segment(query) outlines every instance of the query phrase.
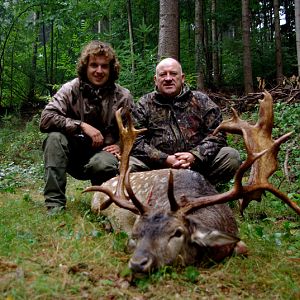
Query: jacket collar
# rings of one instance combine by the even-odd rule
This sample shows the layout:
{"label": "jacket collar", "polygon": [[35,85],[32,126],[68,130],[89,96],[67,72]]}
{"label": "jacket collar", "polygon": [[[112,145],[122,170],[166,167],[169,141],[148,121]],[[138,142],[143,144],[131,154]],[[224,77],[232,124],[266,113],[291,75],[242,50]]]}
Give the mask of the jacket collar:
{"label": "jacket collar", "polygon": [[96,87],[90,83],[86,81],[82,80],[80,80],[80,90],[82,93],[83,97],[87,98],[92,101],[97,101],[101,99],[103,95],[110,93],[115,90],[116,87],[115,83],[112,83],[103,87]]}
{"label": "jacket collar", "polygon": [[187,84],[184,84],[182,88],[181,93],[173,98],[164,97],[160,92],[156,90],[155,93],[155,100],[153,101],[159,105],[164,105],[173,106],[181,108],[184,108],[188,106],[189,102],[188,100],[191,93],[191,91]]}

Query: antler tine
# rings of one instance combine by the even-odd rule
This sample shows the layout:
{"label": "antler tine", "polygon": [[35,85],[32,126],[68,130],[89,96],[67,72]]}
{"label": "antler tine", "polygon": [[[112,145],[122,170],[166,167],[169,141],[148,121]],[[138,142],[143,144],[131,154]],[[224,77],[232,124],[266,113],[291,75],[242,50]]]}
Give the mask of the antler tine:
{"label": "antler tine", "polygon": [[225,120],[214,130],[213,135],[215,135],[220,131],[224,131],[235,134],[243,134],[242,129],[243,127],[247,126],[248,123],[245,121],[239,118],[237,111],[233,108],[231,108],[233,115],[233,117],[227,120]]}
{"label": "antler tine", "polygon": [[[256,124],[253,126],[242,120],[238,116],[233,108],[233,117],[229,120],[222,122],[219,127],[215,130],[214,134],[221,130],[237,134],[242,134],[247,153],[247,159],[239,168],[235,176],[235,181],[232,190],[222,194],[196,198],[194,203],[190,203],[183,209],[183,213],[187,214],[196,209],[214,204],[227,202],[231,200],[243,199],[240,203],[241,214],[248,205],[250,201],[255,200],[260,201],[263,191],[268,190],[287,204],[300,215],[300,209],[298,205],[292,201],[285,195],[269,183],[268,178],[277,170],[277,156],[280,145],[288,139],[292,133],[287,133],[274,141],[271,136],[273,124],[273,102],[272,97],[266,90],[263,94],[264,98],[260,101],[259,118]],[[246,186],[242,186],[242,179],[246,170],[247,170],[251,167],[250,177]]]}
{"label": "antler tine", "polygon": [[[267,188],[264,189],[269,191],[285,202],[299,214],[300,208],[286,196],[284,197],[280,196],[280,197],[277,196],[278,191],[273,185],[269,183],[268,178],[274,173],[277,168],[277,160],[276,164],[270,165],[268,169],[263,170],[266,177],[258,177],[261,173],[260,167],[264,166],[253,164],[251,171],[250,177],[248,181],[248,186],[244,187],[245,192],[242,198],[244,198],[240,202],[240,211],[242,215],[243,212],[247,207],[252,200],[256,200],[260,201],[260,198],[264,190],[263,186]],[[281,144],[288,140],[292,133],[291,131],[275,140],[269,150],[267,156],[271,161],[276,157],[279,150]],[[284,193],[280,193],[280,195]]]}
{"label": "antler tine", "polygon": [[202,208],[216,204],[225,203],[229,201],[238,200],[244,193],[244,188],[241,183],[244,173],[253,165],[254,161],[258,159],[266,153],[270,149],[266,149],[261,152],[252,154],[248,157],[246,161],[244,161],[237,171],[235,177],[233,188],[229,191],[219,194],[212,195],[199,197],[195,198],[189,198],[183,195],[183,202],[186,204],[181,208],[181,212],[186,215],[196,210],[197,209]]}
{"label": "antler tine", "polygon": [[120,140],[121,156],[119,171],[120,174],[118,179],[117,186],[115,194],[107,188],[102,186],[93,186],[88,188],[84,190],[84,192],[97,191],[102,192],[109,196],[109,199],[106,200],[101,204],[100,209],[105,209],[109,207],[112,202],[113,202],[120,207],[124,208],[133,212],[139,215],[139,210],[131,203],[128,201],[129,199],[124,190],[125,184],[124,185],[126,173],[128,169],[129,165],[129,159],[130,153],[137,135],[147,130],[145,129],[135,130],[131,117],[131,116],[128,110],[125,111],[125,115],[129,126],[125,128],[123,124],[121,113],[122,107],[115,112],[116,119],[119,129]]}
{"label": "antler tine", "polygon": [[[93,186],[86,188],[83,192],[83,193],[88,192],[102,192],[106,194],[116,205],[122,208],[129,210],[134,213],[137,214],[139,214],[139,210],[130,202],[123,198],[113,194],[113,192],[109,189],[103,186]],[[106,209],[102,207],[104,205],[101,205],[100,209]]]}
{"label": "antler tine", "polygon": [[126,198],[124,190],[124,184],[126,173],[128,169],[129,165],[129,157],[135,140],[138,134],[139,134],[147,130],[145,129],[140,129],[138,130],[134,128],[131,116],[128,110],[125,112],[129,127],[125,128],[122,121],[121,113],[122,107],[116,111],[116,117],[117,123],[119,127],[120,140],[121,144],[121,150],[120,173],[116,191],[116,195]]}
{"label": "antler tine", "polygon": [[180,208],[175,198],[174,191],[174,178],[172,170],[170,170],[168,185],[168,197],[170,205],[171,211],[175,212]]}
{"label": "antler tine", "polygon": [[125,176],[125,186],[130,199],[131,199],[132,203],[133,203],[140,213],[140,215],[142,215],[146,214],[149,210],[149,208],[142,203],[142,202],[138,200],[133,191],[131,186],[130,179],[130,168],[128,168],[128,169]]}
{"label": "antler tine", "polygon": [[[264,190],[266,190],[272,193],[287,204],[289,206],[298,214],[300,215],[300,207],[283,193],[273,186],[271,183],[267,182],[261,182],[263,183],[259,183],[243,186],[243,193],[242,191],[243,201],[239,204],[241,205],[240,209],[242,214],[244,208],[243,205],[245,205],[245,199],[246,199],[250,198],[248,197],[258,192],[261,194]],[[273,152],[277,151],[278,152],[280,145],[287,140],[292,134],[292,132],[289,132],[276,140],[270,149],[265,150],[263,154],[267,152],[267,151],[272,153]],[[240,169],[237,171],[236,176],[235,183],[240,182],[241,182],[243,175],[244,171],[243,173]],[[254,163],[249,160],[248,165],[250,162],[250,164]]]}

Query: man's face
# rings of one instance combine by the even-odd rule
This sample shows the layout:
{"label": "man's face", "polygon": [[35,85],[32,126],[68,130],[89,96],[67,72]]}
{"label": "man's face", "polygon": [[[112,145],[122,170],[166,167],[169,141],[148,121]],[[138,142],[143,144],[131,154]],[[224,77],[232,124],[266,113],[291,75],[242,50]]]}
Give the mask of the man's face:
{"label": "man's face", "polygon": [[100,87],[104,86],[107,82],[109,78],[110,72],[110,65],[109,67],[110,60],[109,58],[103,55],[99,55],[101,56],[90,56],[87,68],[87,77],[90,82],[94,85],[98,87]]}
{"label": "man's face", "polygon": [[175,60],[171,58],[168,58],[161,61],[157,66],[156,70],[156,74],[154,78],[155,83],[158,90],[163,96],[168,97],[174,97],[178,95],[181,91],[184,80],[184,75],[181,68],[180,64]]}

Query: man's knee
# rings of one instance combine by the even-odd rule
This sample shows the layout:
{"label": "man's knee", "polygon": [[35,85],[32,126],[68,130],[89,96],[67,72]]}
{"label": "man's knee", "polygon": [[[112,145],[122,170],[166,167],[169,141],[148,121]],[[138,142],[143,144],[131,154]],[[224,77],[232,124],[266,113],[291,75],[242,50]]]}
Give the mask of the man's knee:
{"label": "man's knee", "polygon": [[114,177],[118,174],[119,164],[118,160],[114,155],[110,153],[105,151],[101,151],[95,155],[89,160],[88,164],[85,165],[85,173],[89,178],[91,181],[92,185],[99,185],[113,177]]}
{"label": "man's knee", "polygon": [[108,172],[114,172],[116,175],[118,171],[118,160],[114,155],[110,153],[105,151],[101,151],[95,155],[90,159],[88,163],[85,167],[87,173],[91,174],[95,174],[103,172],[105,173]]}
{"label": "man's knee", "polygon": [[227,168],[232,170],[233,171],[237,170],[239,167],[241,163],[241,160],[239,152],[235,149],[230,147],[222,147],[217,156],[218,157],[220,162]]}
{"label": "man's knee", "polygon": [[140,160],[132,156],[130,156],[129,163],[130,169],[131,167],[131,172],[138,172],[147,171],[151,169],[144,163]]}
{"label": "man's knee", "polygon": [[218,182],[225,182],[231,179],[234,175],[239,167],[241,163],[239,152],[237,150],[230,147],[223,147],[218,153],[209,169],[209,171],[207,175],[208,179],[214,184]]}

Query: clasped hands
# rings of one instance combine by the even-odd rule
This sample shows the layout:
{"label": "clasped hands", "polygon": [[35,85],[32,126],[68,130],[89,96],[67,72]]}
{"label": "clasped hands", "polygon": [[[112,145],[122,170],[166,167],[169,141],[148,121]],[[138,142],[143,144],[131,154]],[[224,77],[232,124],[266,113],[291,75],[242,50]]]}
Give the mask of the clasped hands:
{"label": "clasped hands", "polygon": [[187,169],[191,167],[195,160],[195,156],[192,153],[188,152],[179,152],[172,155],[169,155],[166,160],[166,165],[171,168],[180,169]]}

